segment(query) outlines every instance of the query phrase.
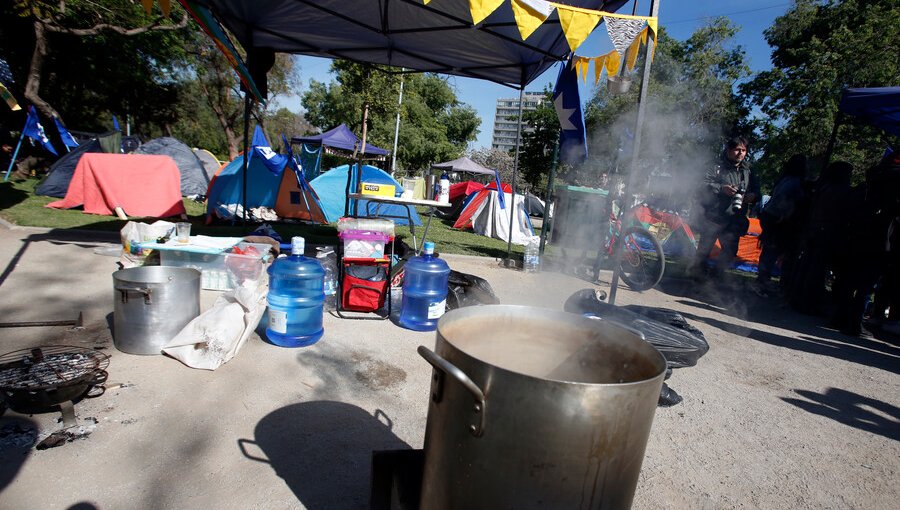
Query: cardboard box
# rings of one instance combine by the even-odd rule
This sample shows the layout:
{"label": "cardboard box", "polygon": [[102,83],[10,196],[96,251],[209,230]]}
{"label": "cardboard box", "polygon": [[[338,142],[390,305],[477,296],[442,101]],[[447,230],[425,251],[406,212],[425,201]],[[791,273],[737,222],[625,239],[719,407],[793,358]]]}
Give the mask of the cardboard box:
{"label": "cardboard box", "polygon": [[396,188],[394,185],[362,182],[360,186],[361,194],[379,196],[395,197]]}

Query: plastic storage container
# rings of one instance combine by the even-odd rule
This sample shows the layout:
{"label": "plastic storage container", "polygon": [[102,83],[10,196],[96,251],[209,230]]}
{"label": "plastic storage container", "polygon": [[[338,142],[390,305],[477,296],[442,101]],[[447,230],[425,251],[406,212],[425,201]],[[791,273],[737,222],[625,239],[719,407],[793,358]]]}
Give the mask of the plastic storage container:
{"label": "plastic storage container", "polygon": [[337,229],[339,233],[350,230],[360,230],[380,232],[390,237],[394,237],[394,229],[395,225],[392,220],[381,218],[361,218],[343,217],[338,220]]}
{"label": "plastic storage container", "polygon": [[385,246],[389,238],[386,234],[379,232],[363,230],[346,230],[339,233],[339,237],[342,239],[344,248],[343,254],[343,258],[348,259],[382,259],[385,255]]}
{"label": "plastic storage container", "polygon": [[269,267],[270,286],[267,298],[268,304],[269,325],[266,330],[268,340],[273,344],[285,347],[298,347],[310,345],[319,340],[323,334],[323,310],[324,294],[323,285],[325,272],[319,261],[304,256],[305,240],[301,237],[293,237],[292,241],[291,256],[279,258]]}
{"label": "plastic storage container", "polygon": [[450,269],[445,261],[434,256],[434,242],[425,242],[421,256],[413,257],[406,263],[404,276],[402,302],[399,323],[402,327],[418,331],[432,331],[436,329],[438,320],[445,312]]}
{"label": "plastic storage container", "polygon": [[248,279],[258,279],[262,274],[264,265],[270,256],[270,246],[266,244],[241,242],[231,249],[241,253],[234,253],[229,251],[213,254],[207,254],[181,250],[159,249],[161,266],[194,268],[201,271],[201,288],[208,290],[231,290]]}

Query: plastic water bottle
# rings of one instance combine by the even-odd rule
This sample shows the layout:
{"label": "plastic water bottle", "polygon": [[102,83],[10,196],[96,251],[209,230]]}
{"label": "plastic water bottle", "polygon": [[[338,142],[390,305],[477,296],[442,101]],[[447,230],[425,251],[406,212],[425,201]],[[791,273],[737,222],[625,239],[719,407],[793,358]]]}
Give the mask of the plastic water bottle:
{"label": "plastic water bottle", "polygon": [[337,280],[337,264],[336,255],[333,249],[328,247],[321,247],[317,249],[316,259],[320,262],[324,270],[323,291],[324,289],[324,302],[323,307],[325,311],[331,311],[337,309],[338,278]]}
{"label": "plastic water bottle", "polygon": [[449,195],[450,185],[449,176],[445,171],[441,176],[439,182],[439,192],[438,201],[442,203],[449,203]]}
{"label": "plastic water bottle", "polygon": [[267,298],[268,304],[269,325],[266,330],[268,340],[273,344],[285,347],[298,347],[310,345],[319,340],[323,334],[323,304],[324,298],[323,285],[325,272],[319,261],[304,256],[305,240],[301,237],[293,237],[291,244],[291,256],[276,259],[269,268],[270,286]]}
{"label": "plastic water bottle", "polygon": [[523,270],[529,273],[538,272],[540,265],[539,244],[535,237],[528,241],[525,247],[523,262]]}
{"label": "plastic water bottle", "polygon": [[402,289],[402,301],[399,323],[402,327],[418,331],[434,331],[437,326],[437,321],[444,313],[446,306],[446,299],[450,269],[445,261],[434,256],[434,242],[424,242],[422,256],[412,257],[406,264]]}

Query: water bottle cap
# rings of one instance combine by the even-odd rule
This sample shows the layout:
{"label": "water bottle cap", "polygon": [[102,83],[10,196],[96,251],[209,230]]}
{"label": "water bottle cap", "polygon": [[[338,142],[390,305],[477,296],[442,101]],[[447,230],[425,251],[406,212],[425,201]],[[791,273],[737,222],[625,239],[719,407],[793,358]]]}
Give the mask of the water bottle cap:
{"label": "water bottle cap", "polygon": [[298,236],[296,236],[291,238],[291,255],[303,255],[305,250],[305,238]]}
{"label": "water bottle cap", "polygon": [[429,241],[426,241],[423,246],[423,253],[427,255],[430,255],[434,253],[434,243]]}

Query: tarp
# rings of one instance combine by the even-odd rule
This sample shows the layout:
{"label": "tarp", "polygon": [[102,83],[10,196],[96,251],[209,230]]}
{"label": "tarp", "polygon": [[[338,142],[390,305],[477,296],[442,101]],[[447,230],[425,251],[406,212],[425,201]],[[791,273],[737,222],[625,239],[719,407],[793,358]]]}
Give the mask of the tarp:
{"label": "tarp", "polygon": [[[555,63],[565,59],[571,51],[556,10],[523,41],[510,3],[506,2],[477,24],[473,23],[469,2],[460,0],[379,2],[368,0],[319,0],[314,2],[289,0],[204,0],[197,3],[208,7],[221,24],[232,33],[248,53],[252,47],[272,49],[277,52],[350,60],[365,63],[484,79],[518,88],[527,85]],[[566,4],[582,8],[614,11],[624,5],[626,0],[568,0]]]}
{"label": "tarp", "polygon": [[209,186],[209,180],[202,164],[190,147],[173,137],[160,137],[143,144],[135,150],[133,154],[163,155],[172,158],[181,172],[181,192],[183,196],[200,195],[205,195]]}
{"label": "tarp", "polygon": [[[759,237],[762,231],[758,218],[749,218],[749,228],[747,234],[740,237],[739,241],[737,254],[732,265],[735,269],[747,272],[757,272],[761,250],[761,244],[759,241]],[[715,260],[718,256],[721,250],[720,242],[716,241],[716,243],[711,251],[709,260]]]}
{"label": "tarp", "polygon": [[880,128],[896,136],[900,136],[900,86],[893,87],[865,88],[850,88],[844,90],[839,107],[841,112],[857,117],[860,121]]}
{"label": "tarp", "polygon": [[[486,188],[481,190],[471,197],[460,214],[459,219],[453,224],[454,228],[462,229],[471,228],[477,233],[509,242],[510,236],[510,213],[508,209],[501,209],[497,191]],[[515,201],[516,212],[514,216],[514,224],[512,230],[512,244],[526,245],[535,235],[530,219],[524,208],[524,196],[517,194]],[[505,198],[506,208],[511,202],[511,194],[506,193]]]}
{"label": "tarp", "polygon": [[[329,149],[336,149],[350,153],[351,155],[361,141],[344,123],[330,130],[318,135],[299,137],[292,137],[291,144],[319,145]],[[364,159],[383,159],[389,152],[388,150],[376,147],[367,142],[363,156]]]}
{"label": "tarp", "polygon": [[[342,165],[329,170],[312,180],[310,184],[318,194],[325,215],[329,222],[335,222],[344,215],[347,182],[350,165]],[[358,200],[357,212],[358,216],[368,216],[371,212],[373,216],[391,217],[397,224],[405,225],[409,223],[407,216],[407,209],[411,215],[415,225],[422,225],[421,221],[414,207],[392,204],[371,204],[366,200]],[[368,165],[362,165],[362,181],[380,184],[391,184],[400,189],[402,185],[381,169]],[[353,182],[350,189],[355,190],[357,183]],[[351,213],[355,202],[351,200]]]}
{"label": "tarp", "polygon": [[66,209],[84,205],[84,213],[113,215],[116,207],[121,207],[127,215],[141,217],[168,217],[185,213],[180,187],[180,172],[172,159],[166,156],[150,155],[89,153],[82,156],[77,166],[64,199],[50,203],[46,207]]}
{"label": "tarp", "polygon": [[494,176],[496,172],[495,171],[482,166],[474,161],[467,157],[463,157],[450,161],[441,163],[433,164],[431,168],[448,171],[465,172]]}
{"label": "tarp", "polygon": [[[289,157],[273,153],[268,146],[257,146],[250,149],[247,180],[247,198],[246,203],[248,208],[265,207],[274,209],[279,216],[306,220],[319,223],[326,223],[325,215],[317,198],[306,182],[298,168]],[[207,194],[207,222],[211,221],[216,211],[223,217],[229,217],[231,212],[235,211],[234,205],[243,205],[242,193],[244,156],[241,155],[222,167],[210,184]],[[283,184],[288,186],[282,195],[280,191]],[[299,181],[305,185],[301,191]],[[280,194],[283,200],[278,201]]]}

